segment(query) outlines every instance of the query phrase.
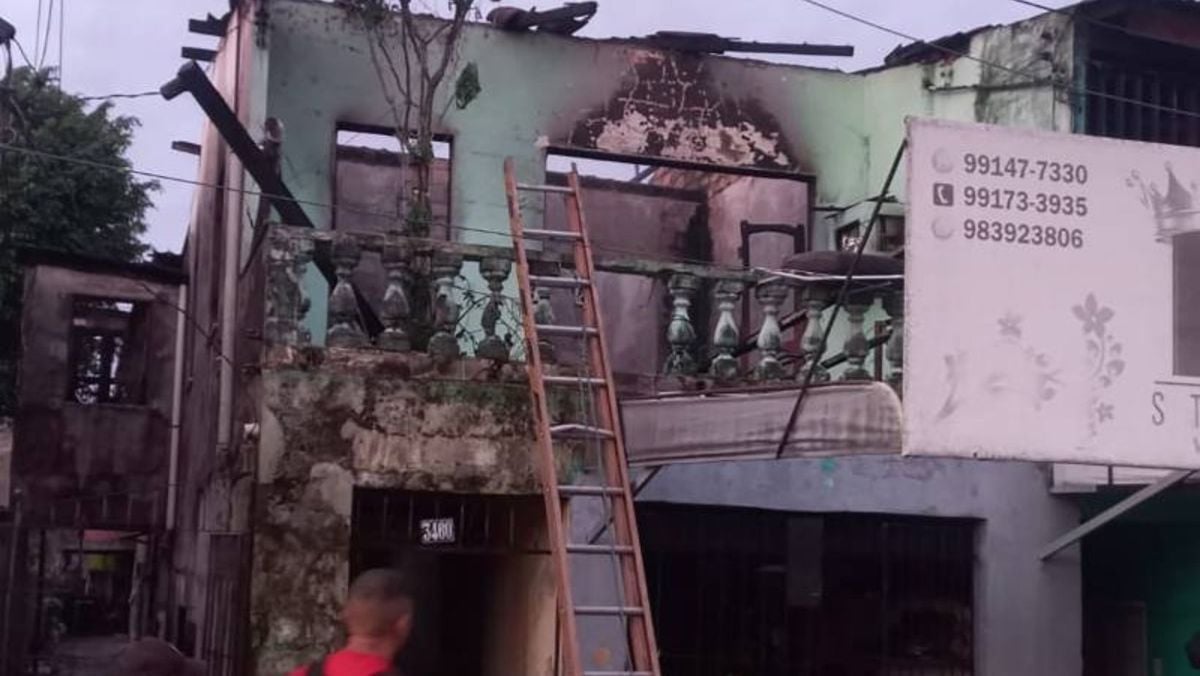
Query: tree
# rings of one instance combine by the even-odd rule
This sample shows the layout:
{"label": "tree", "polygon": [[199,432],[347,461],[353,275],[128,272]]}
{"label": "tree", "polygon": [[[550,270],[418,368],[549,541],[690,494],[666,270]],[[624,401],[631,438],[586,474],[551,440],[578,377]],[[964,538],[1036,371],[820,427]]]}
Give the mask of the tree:
{"label": "tree", "polygon": [[416,182],[411,192],[402,189],[402,194],[410,200],[405,218],[409,234],[428,237],[432,211],[430,195],[435,127],[452,103],[462,110],[480,93],[477,65],[467,63],[458,74],[453,95],[447,98],[446,106],[435,117],[435,104],[439,89],[457,59],[457,51],[464,26],[474,7],[474,0],[450,0],[451,16],[433,25],[422,27],[422,20],[414,14],[411,0],[337,0],[339,4],[368,36],[369,53],[392,114],[395,134],[403,149],[402,162],[412,165]]}
{"label": "tree", "polygon": [[147,227],[144,217],[158,182],[139,180],[127,171],[132,165],[125,156],[139,122],[133,117],[114,115],[107,101],[89,110],[87,102],[58,88],[51,71],[21,68],[13,70],[0,87],[0,142],[17,148],[121,168],[105,169],[0,147],[0,416],[12,415],[15,402],[15,375],[19,330],[22,271],[17,264],[17,248],[48,249],[124,261],[137,261],[148,251],[140,239]]}

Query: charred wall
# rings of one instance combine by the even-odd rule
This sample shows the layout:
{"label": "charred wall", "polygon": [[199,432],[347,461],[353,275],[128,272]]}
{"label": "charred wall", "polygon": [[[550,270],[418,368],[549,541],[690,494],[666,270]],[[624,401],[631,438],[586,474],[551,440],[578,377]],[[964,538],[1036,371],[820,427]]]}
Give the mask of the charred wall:
{"label": "charred wall", "polygon": [[[88,498],[81,515],[94,525],[140,526],[160,522],[166,483],[178,281],[36,264],[27,269],[21,331],[20,381],[12,463],[13,485],[23,490],[34,522],[49,523],[52,504],[57,518],[66,518],[76,511],[75,498]],[[107,357],[102,369],[86,362]]]}

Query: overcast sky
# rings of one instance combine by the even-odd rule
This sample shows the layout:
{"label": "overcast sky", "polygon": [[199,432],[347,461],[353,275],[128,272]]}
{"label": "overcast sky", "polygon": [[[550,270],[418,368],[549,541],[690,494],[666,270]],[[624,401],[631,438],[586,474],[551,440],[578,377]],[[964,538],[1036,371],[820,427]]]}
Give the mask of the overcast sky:
{"label": "overcast sky", "polygon": [[[181,65],[180,46],[214,47],[215,38],[187,33],[187,19],[227,10],[227,0],[1,0],[0,16],[17,26],[18,38],[31,59],[39,60],[44,52],[46,65],[59,66],[60,9],[62,13],[62,82],[66,90],[89,96],[157,90]],[[580,35],[595,37],[644,35],[661,29],[709,32],[750,40],[852,44],[857,50],[855,58],[806,59],[803,63],[852,70],[877,65],[885,54],[904,40],[829,13],[800,0],[600,0],[600,11]],[[1013,0],[823,0],[827,4],[921,38],[933,38],[983,24],[1012,22],[1037,12]],[[170,150],[172,140],[197,141],[201,122],[201,112],[187,96],[168,103],[157,96],[115,101],[117,111],[142,120],[130,155],[137,169],[194,179],[197,158]],[[178,251],[183,243],[192,191],[186,184],[163,182],[163,189],[154,197],[155,207],[149,218],[148,242],[157,249]],[[533,3],[512,1],[517,6],[556,6],[554,0]],[[46,15],[51,4],[55,9],[46,42]],[[1043,0],[1048,5],[1065,6],[1065,0]],[[37,31],[39,6],[42,10],[41,31]],[[483,2],[485,13],[494,3]]]}

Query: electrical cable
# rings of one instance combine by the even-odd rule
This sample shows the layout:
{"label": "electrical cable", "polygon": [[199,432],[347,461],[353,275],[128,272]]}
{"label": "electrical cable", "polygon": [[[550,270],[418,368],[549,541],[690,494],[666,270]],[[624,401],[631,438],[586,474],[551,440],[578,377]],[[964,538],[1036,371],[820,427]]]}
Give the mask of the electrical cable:
{"label": "electrical cable", "polygon": [[65,10],[66,0],[59,1],[59,50],[58,69],[57,71],[60,84],[63,78],[63,66],[65,19]]}
{"label": "electrical cable", "polygon": [[[40,51],[40,42],[42,19],[43,6],[44,0],[38,0],[36,20],[34,35],[35,42],[34,47],[34,56],[37,57]],[[30,65],[37,69],[35,62],[30,62]]]}
{"label": "electrical cable", "polygon": [[[155,179],[240,194],[292,201],[298,204],[365,215],[403,220],[402,216],[360,208],[334,205],[322,202],[292,197],[278,196],[252,189],[231,187],[195,179],[188,179],[158,172],[147,171],[28,148],[0,142],[0,151],[9,151],[50,160],[72,163],[93,168],[130,174]],[[657,260],[700,266],[737,273],[761,274],[765,271],[772,272],[769,268],[752,267],[708,261],[686,257],[659,255]],[[635,257],[642,256],[645,252],[607,245],[594,244],[592,248],[598,251]],[[503,237],[506,233],[482,228],[445,224],[446,229],[457,231],[484,234],[495,237]]]}
{"label": "electrical cable", "polygon": [[75,97],[81,100],[87,101],[96,100],[119,99],[133,99],[154,96],[161,96],[160,92],[158,90],[134,93],[119,93],[103,95],[97,95],[81,96]]}
{"label": "electrical cable", "polygon": [[11,41],[12,43],[16,44],[16,45],[27,65],[31,68],[35,68],[33,61],[29,57],[23,46],[19,40],[14,36]]}
{"label": "electrical cable", "polygon": [[1062,8],[1056,8],[1030,0],[1010,0],[1016,3],[1048,12],[1072,18],[1080,19],[1088,23],[1101,27],[1119,32],[1130,37],[1156,42],[1186,49],[1200,51],[1199,46],[1182,42],[1133,30],[1121,25],[1096,18],[1078,11]]}
{"label": "electrical cable", "polygon": [[45,36],[41,46],[41,53],[38,59],[38,65],[39,69],[43,67],[50,48],[50,43],[51,31],[53,23],[53,16],[55,0],[49,0],[49,4],[46,19]]}

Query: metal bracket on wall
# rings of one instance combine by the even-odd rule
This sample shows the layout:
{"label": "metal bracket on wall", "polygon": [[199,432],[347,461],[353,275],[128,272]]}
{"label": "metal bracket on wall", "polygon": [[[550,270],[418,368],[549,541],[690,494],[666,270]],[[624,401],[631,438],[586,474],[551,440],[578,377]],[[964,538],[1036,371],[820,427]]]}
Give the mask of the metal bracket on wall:
{"label": "metal bracket on wall", "polygon": [[1193,474],[1194,470],[1175,470],[1152,484],[1148,485],[1058,538],[1043,548],[1039,554],[1040,560],[1046,561],[1060,551],[1072,545],[1084,537],[1168,489],[1184,481]]}

